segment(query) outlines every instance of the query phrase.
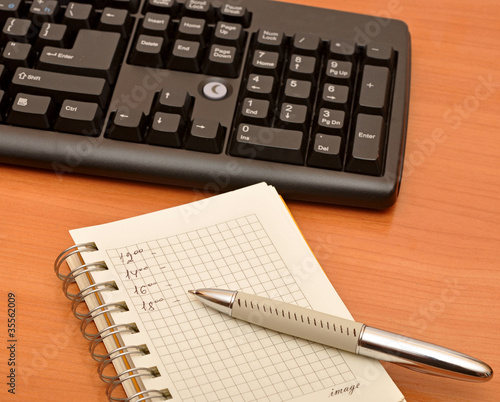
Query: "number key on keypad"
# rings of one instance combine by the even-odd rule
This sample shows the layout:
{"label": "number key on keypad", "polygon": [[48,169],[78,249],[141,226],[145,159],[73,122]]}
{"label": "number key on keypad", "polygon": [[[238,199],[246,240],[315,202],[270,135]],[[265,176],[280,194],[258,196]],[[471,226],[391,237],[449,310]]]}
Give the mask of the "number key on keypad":
{"label": "number key on keypad", "polygon": [[298,130],[306,131],[308,124],[308,110],[307,106],[288,103],[283,103],[281,107],[280,112],[278,126],[291,129]]}
{"label": "number key on keypad", "polygon": [[307,81],[292,79],[287,79],[284,91],[285,99],[288,102],[304,104],[311,107],[313,92],[313,87],[311,81]]}
{"label": "number key on keypad", "polygon": [[305,79],[314,80],[316,76],[316,69],[318,62],[316,58],[314,57],[298,55],[292,55],[289,66],[290,76],[297,78]]}
{"label": "number key on keypad", "polygon": [[266,99],[270,100],[274,96],[275,78],[271,76],[256,74],[250,74],[246,86],[246,90],[245,94],[248,96]]}
{"label": "number key on keypad", "polygon": [[278,77],[280,73],[279,64],[280,66],[280,54],[276,52],[265,51],[261,50],[256,50],[254,54],[251,67],[251,71],[257,73],[261,73],[271,75]]}
{"label": "number key on keypad", "polygon": [[242,104],[241,115],[240,121],[247,123],[261,125],[269,125],[270,102],[266,100],[262,100],[249,98],[245,98]]}
{"label": "number key on keypad", "polygon": [[338,136],[321,134],[314,135],[309,154],[308,165],[322,168],[338,170],[342,169],[343,163],[343,156],[344,150],[342,138]]}

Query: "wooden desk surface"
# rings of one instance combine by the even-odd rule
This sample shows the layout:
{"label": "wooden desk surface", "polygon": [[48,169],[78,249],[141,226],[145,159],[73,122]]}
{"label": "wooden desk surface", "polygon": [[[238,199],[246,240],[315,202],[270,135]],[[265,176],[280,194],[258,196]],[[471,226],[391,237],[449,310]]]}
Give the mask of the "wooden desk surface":
{"label": "wooden desk surface", "polygon": [[[333,284],[356,319],[378,327],[431,341],[483,359],[495,369],[500,369],[500,211],[500,141],[498,136],[500,93],[500,71],[498,64],[500,49],[500,3],[492,0],[480,0],[473,4],[464,0],[421,1],[401,0],[296,0],[294,2],[371,14],[391,15],[408,23],[412,35],[413,55],[411,97],[405,172],[399,200],[394,208],[380,212],[295,202],[287,203],[306,238]],[[52,269],[53,259],[71,243],[68,229],[103,223],[186,203],[197,198],[192,190],[72,175],[59,178],[52,172],[0,165],[0,252],[1,314],[0,337],[3,341],[0,362],[0,399],[23,401],[104,401],[105,384],[97,378],[95,361],[90,358],[87,347]],[[497,401],[500,388],[500,376],[485,384],[467,383],[420,374],[388,364],[387,370],[409,401]],[[6,313],[8,292],[15,292],[17,307],[17,398],[6,398],[8,370]]]}

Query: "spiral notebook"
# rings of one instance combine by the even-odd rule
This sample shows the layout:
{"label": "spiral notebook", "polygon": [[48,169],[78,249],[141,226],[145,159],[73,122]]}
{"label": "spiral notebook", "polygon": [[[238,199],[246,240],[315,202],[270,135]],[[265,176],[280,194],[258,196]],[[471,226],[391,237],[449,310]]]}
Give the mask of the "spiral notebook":
{"label": "spiral notebook", "polygon": [[[81,321],[81,331],[90,342],[91,355],[98,361],[98,371],[102,380],[108,382],[107,395],[110,400],[145,401],[350,401],[404,401],[403,396],[378,361],[281,334],[234,319],[204,306],[188,293],[189,289],[217,287],[248,292],[350,318],[350,314],[335,291],[310,250],[284,203],[273,187],[262,183],[193,203],[121,221],[70,231],[75,244],[58,257],[55,266],[66,294],[72,301],[73,312]],[[121,386],[128,396],[125,400],[117,396]],[[65,261],[71,271],[65,274]]]}

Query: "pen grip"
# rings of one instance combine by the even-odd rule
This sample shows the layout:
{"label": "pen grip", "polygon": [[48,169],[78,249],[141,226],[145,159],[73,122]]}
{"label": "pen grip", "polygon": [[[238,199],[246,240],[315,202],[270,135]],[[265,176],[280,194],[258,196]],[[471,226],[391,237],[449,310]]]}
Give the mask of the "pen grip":
{"label": "pen grip", "polygon": [[357,348],[359,338],[364,325],[353,321],[282,302],[242,292],[238,292],[232,306],[232,317],[240,319],[276,331],[355,353]]}

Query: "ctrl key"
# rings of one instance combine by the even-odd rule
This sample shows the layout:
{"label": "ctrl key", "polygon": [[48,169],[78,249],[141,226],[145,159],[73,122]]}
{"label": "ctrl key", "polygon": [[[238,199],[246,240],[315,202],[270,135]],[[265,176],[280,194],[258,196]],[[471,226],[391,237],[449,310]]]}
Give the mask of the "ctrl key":
{"label": "ctrl key", "polygon": [[50,127],[56,112],[55,106],[50,97],[34,95],[22,93],[18,93],[16,96],[9,114],[7,118],[7,124],[43,129],[49,129]]}
{"label": "ctrl key", "polygon": [[384,158],[385,132],[386,130],[384,119],[380,116],[360,114],[357,117],[356,125],[347,161],[346,170],[350,172],[379,176],[382,174]]}
{"label": "ctrl key", "polygon": [[56,121],[54,128],[57,131],[83,135],[90,136],[98,136],[100,132],[103,113],[99,106],[96,103],[82,102],[71,100],[65,100],[60,110],[59,115]]}

